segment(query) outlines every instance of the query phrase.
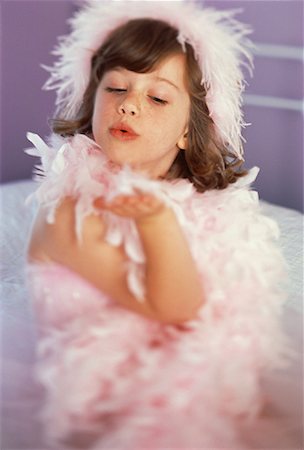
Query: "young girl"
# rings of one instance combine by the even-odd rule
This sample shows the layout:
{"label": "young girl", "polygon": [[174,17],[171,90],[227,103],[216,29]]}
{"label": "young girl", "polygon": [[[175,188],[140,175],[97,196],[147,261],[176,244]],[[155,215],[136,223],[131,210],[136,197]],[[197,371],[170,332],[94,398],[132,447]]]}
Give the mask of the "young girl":
{"label": "young girl", "polygon": [[133,2],[125,3],[88,1],[71,21],[72,34],[62,40],[56,52],[59,57],[46,88],[57,89],[57,117],[52,124],[54,133],[48,147],[37,135],[29,133],[28,138],[38,148],[28,152],[40,156],[43,164],[36,169],[41,184],[34,195],[40,205],[29,245],[29,276],[41,331],[37,377],[45,388],[46,398],[42,414],[48,439],[98,449],[244,447],[237,432],[239,419],[256,417],[261,408],[262,396],[259,386],[262,369],[277,366],[284,350],[284,340],[279,323],[281,304],[278,283],[283,274],[281,255],[272,242],[277,236],[277,227],[271,220],[261,215],[256,194],[248,189],[258,170],[245,171],[240,169],[242,161],[241,128],[244,124],[240,107],[243,87],[242,56],[249,59],[246,27],[233,19],[233,13],[202,9],[184,3]]}

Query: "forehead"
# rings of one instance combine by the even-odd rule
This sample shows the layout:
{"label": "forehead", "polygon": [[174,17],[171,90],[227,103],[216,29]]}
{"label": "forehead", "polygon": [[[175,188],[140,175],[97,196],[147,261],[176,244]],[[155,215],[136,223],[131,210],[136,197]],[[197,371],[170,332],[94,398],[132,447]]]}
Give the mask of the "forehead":
{"label": "forehead", "polygon": [[168,79],[170,80],[179,86],[185,88],[186,86],[186,58],[184,54],[176,54],[167,57],[157,64],[156,65],[151,73],[155,75],[156,77]]}
{"label": "forehead", "polygon": [[186,58],[184,54],[173,54],[162,59],[157,63],[154,66],[150,71],[143,73],[133,72],[122,67],[113,68],[106,72],[105,76],[113,75],[117,74],[121,76],[131,74],[134,78],[145,79],[153,81],[163,82],[178,88],[178,90],[183,91],[187,90],[186,74],[187,76],[186,63]]}

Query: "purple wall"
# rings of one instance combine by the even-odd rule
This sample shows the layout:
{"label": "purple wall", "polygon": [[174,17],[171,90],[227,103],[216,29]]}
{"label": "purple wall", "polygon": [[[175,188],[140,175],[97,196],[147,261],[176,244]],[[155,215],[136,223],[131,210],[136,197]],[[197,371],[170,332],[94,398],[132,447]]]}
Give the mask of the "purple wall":
{"label": "purple wall", "polygon": [[50,53],[56,42],[56,36],[67,33],[66,18],[70,16],[73,10],[73,5],[71,1],[23,0],[1,1],[1,27],[2,31],[1,42],[1,72],[2,78],[1,95],[1,182],[31,177],[34,159],[24,154],[22,150],[31,145],[26,138],[26,131],[32,131],[43,136],[49,134],[48,120],[52,115],[55,96],[53,92],[40,91],[47,77],[47,72],[41,68],[40,64],[50,64],[53,59]]}
{"label": "purple wall", "polygon": [[[255,184],[261,198],[274,203],[303,211],[303,111],[267,106],[259,106],[250,104],[245,97],[245,122],[252,124],[245,129],[244,136],[246,140],[245,149],[246,167],[259,166],[261,170]],[[276,57],[256,54],[254,60],[254,78],[247,77],[248,86],[246,90],[246,94],[254,97],[258,96],[280,98],[300,101],[303,100],[303,12],[304,4],[301,0],[297,1],[227,1],[205,1],[205,5],[221,8],[242,8],[243,12],[237,15],[239,19],[252,26],[253,30],[251,37],[255,44],[271,44],[276,46],[291,47],[281,49],[285,57]],[[292,56],[297,47],[299,51],[298,59]]]}
{"label": "purple wall", "polygon": [[[277,107],[256,105],[257,100],[267,101],[268,97],[288,99],[300,101],[303,97],[303,62],[296,56],[292,58],[292,53],[303,46],[303,0],[261,1],[224,1],[206,0],[205,5],[220,8],[243,8],[243,12],[237,15],[239,19],[251,25],[254,30],[252,38],[255,43],[273,44],[286,51],[288,56],[274,57],[268,54],[264,56],[255,55],[255,70],[253,79],[248,78],[249,83],[245,109],[245,119],[253,125],[246,129],[244,134],[247,141],[245,145],[246,167],[257,165],[262,168],[255,186],[263,199],[287,207],[303,210],[302,188],[303,150],[303,134],[302,127],[303,115],[299,109],[289,109],[281,105]],[[1,150],[1,182],[30,177],[33,163],[33,159],[23,154],[22,149],[28,146],[25,136],[27,130],[39,133],[42,137],[49,133],[47,119],[53,116],[54,93],[40,91],[47,77],[46,73],[38,64],[50,64],[52,60],[50,52],[56,42],[56,37],[67,32],[66,18],[70,16],[75,7],[73,2],[68,0],[55,1],[41,0],[9,0],[1,2],[2,53],[1,68],[2,81]],[[285,47],[290,46],[291,57]]]}

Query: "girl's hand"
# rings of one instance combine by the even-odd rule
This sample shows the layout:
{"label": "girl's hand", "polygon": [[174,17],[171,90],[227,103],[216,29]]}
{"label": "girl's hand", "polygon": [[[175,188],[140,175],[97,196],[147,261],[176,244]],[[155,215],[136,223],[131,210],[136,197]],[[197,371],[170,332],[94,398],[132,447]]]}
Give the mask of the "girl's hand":
{"label": "girl's hand", "polygon": [[138,222],[145,221],[146,219],[150,219],[159,215],[168,209],[159,199],[154,196],[150,194],[144,193],[139,193],[131,195],[121,195],[116,197],[112,202],[108,203],[102,198],[95,199],[94,205],[99,208],[107,210],[117,215],[124,217],[128,217],[133,219]]}

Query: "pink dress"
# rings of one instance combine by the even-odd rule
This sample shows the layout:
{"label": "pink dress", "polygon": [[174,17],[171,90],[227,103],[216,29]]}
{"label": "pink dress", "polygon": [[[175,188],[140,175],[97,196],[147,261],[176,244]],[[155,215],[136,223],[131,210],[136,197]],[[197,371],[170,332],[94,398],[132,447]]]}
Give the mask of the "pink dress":
{"label": "pink dress", "polygon": [[247,176],[225,189],[198,193],[186,179],[172,182],[150,180],[125,168],[118,171],[108,163],[99,147],[86,136],[79,135],[57,143],[59,149],[47,146],[37,135],[29,134],[29,138],[38,149],[27,152],[41,157],[43,165],[36,169],[42,182],[33,197],[49,210],[48,221],[52,222],[56,208],[63,197],[72,196],[78,200],[75,211],[77,236],[80,240],[82,220],[88,214],[102,214],[107,224],[107,241],[113,245],[123,245],[129,262],[126,271],[129,289],[137,299],[145,292],[144,276],[145,258],[134,222],[94,209],[93,200],[101,195],[108,199],[138,189],[153,193],[173,209],[189,243],[189,247],[203,280],[207,302],[200,310],[198,318],[179,326],[161,324],[124,309],[75,273],[57,264],[29,264],[28,271],[34,306],[41,329],[36,376],[45,389],[46,399],[41,415],[49,442],[66,443],[85,441],[85,448],[95,449],[232,448],[245,449],[237,431],[240,421],[254,419],[262,408],[263,394],[260,388],[260,378],[265,371],[279,367],[287,358],[288,346],[280,325],[282,298],[280,286],[285,270],[284,261],[274,242],[278,236],[277,224],[261,214],[257,196],[249,187],[256,175],[256,168]]}

